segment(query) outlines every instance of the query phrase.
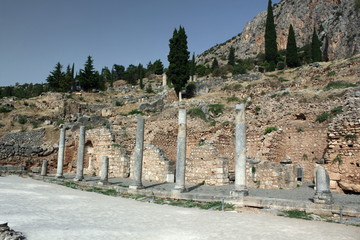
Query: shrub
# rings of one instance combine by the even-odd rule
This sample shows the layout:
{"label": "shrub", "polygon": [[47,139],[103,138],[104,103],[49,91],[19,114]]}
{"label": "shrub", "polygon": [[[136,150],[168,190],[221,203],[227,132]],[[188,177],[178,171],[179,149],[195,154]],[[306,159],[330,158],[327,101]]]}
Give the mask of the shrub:
{"label": "shrub", "polygon": [[277,131],[279,129],[276,127],[267,127],[264,132],[264,135],[268,134],[274,131]]}
{"label": "shrub", "polygon": [[58,119],[57,121],[56,119],[55,125],[60,126],[58,125],[64,124],[64,120],[60,119]]}
{"label": "shrub", "polygon": [[278,70],[282,70],[285,69],[285,65],[286,66],[284,62],[283,61],[279,61],[281,62],[278,62],[276,67]]}
{"label": "shrub", "polygon": [[151,85],[149,84],[146,89],[146,92],[149,93],[154,93],[154,92]]}
{"label": "shrub", "polygon": [[197,108],[193,108],[188,110],[188,115],[189,113],[190,117],[195,118],[199,118],[205,121],[207,121],[206,114],[201,110],[203,109]]}
{"label": "shrub", "polygon": [[357,138],[356,134],[348,134],[344,136],[346,137],[345,138],[346,140],[357,139]]}
{"label": "shrub", "polygon": [[334,71],[330,71],[332,72],[328,72],[327,75],[328,76],[333,76],[337,73]]}
{"label": "shrub", "polygon": [[256,106],[255,108],[255,112],[258,113],[260,112],[261,108],[260,106]]}
{"label": "shrub", "polygon": [[238,102],[241,100],[239,98],[234,95],[232,96],[227,98],[227,102],[229,103],[230,102]]}
{"label": "shrub", "polygon": [[124,103],[120,101],[116,101],[115,104],[115,106],[123,106],[124,104]]}
{"label": "shrub", "polygon": [[327,91],[329,90],[336,89],[348,88],[352,87],[356,87],[357,85],[355,84],[342,81],[332,81],[334,82],[329,82],[325,88],[323,89]]}
{"label": "shrub", "polygon": [[135,109],[131,111],[127,114],[129,115],[133,115],[138,114],[143,115],[143,112],[142,112],[137,109]]}
{"label": "shrub", "polygon": [[20,117],[18,120],[19,123],[21,124],[25,124],[27,122],[27,118],[25,117]]}
{"label": "shrub", "polygon": [[4,113],[12,111],[12,108],[7,107],[3,106],[5,107],[0,107],[0,113]]}
{"label": "shrub", "polygon": [[343,106],[339,106],[337,107],[336,107],[331,110],[331,114],[335,115],[334,116],[343,112],[342,107]]}
{"label": "shrub", "polygon": [[322,113],[322,114],[317,116],[316,119],[317,122],[321,123],[331,118],[332,116],[332,115],[326,112]]}
{"label": "shrub", "polygon": [[186,96],[189,98],[191,98],[195,96],[196,85],[195,82],[189,82],[186,86]]}
{"label": "shrub", "polygon": [[214,116],[218,116],[222,114],[224,109],[224,105],[222,104],[210,104],[209,106],[209,110],[212,114],[213,113]]}

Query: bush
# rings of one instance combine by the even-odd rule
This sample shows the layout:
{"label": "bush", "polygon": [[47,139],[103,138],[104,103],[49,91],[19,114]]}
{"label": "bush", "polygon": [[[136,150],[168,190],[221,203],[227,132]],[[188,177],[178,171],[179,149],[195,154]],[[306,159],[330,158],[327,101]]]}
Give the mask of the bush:
{"label": "bush", "polygon": [[355,84],[342,81],[335,81],[333,82],[329,82],[325,88],[323,89],[327,91],[329,90],[336,89],[348,88],[352,87],[356,87],[357,85]]}
{"label": "bush", "polygon": [[12,108],[7,107],[3,106],[5,107],[0,107],[0,113],[4,113],[12,111]]}
{"label": "bush", "polygon": [[281,62],[278,62],[276,67],[278,70],[282,70],[285,69],[285,65],[286,66],[284,62],[280,61]]}
{"label": "bush", "polygon": [[360,9],[360,0],[355,0],[354,4],[354,8],[357,13]]}
{"label": "bush", "polygon": [[27,118],[24,117],[20,117],[18,120],[19,123],[21,124],[25,124],[27,122]]}
{"label": "bush", "polygon": [[115,102],[115,106],[123,106],[125,104],[123,102],[117,101]]}
{"label": "bush", "polygon": [[227,102],[229,103],[230,102],[238,102],[241,100],[239,98],[234,95],[232,96],[227,98]]}
{"label": "bush", "polygon": [[186,86],[186,96],[189,98],[191,98],[195,96],[196,85],[195,82],[189,82]]}
{"label": "bush", "polygon": [[322,114],[317,116],[316,119],[317,122],[321,123],[331,118],[332,116],[332,115],[326,112],[322,113]]}
{"label": "bush", "polygon": [[331,114],[334,115],[334,116],[343,112],[342,107],[343,106],[339,106],[337,107],[336,107],[331,110]]}
{"label": "bush", "polygon": [[199,118],[205,121],[207,121],[206,114],[199,108],[193,108],[188,110],[188,115],[189,113],[190,117],[195,118]]}
{"label": "bush", "polygon": [[143,115],[143,112],[142,112],[137,109],[135,109],[131,111],[127,114],[129,115],[133,115],[138,114]]}
{"label": "bush", "polygon": [[264,135],[268,134],[274,131],[277,131],[279,129],[276,127],[267,127],[264,132]]}
{"label": "bush", "polygon": [[224,105],[222,104],[212,104],[210,105],[209,106],[209,110],[214,116],[218,116],[222,114],[224,109]]}

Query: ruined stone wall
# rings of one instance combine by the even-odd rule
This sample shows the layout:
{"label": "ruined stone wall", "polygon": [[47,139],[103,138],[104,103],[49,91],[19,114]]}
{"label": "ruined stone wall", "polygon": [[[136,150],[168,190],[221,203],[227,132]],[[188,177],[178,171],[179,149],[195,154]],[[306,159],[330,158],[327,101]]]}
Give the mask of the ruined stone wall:
{"label": "ruined stone wall", "polygon": [[[109,156],[109,177],[129,177],[129,160],[126,156],[121,150],[119,145],[115,143],[114,137],[110,130],[106,128],[100,128],[98,129],[94,129],[86,130],[85,139],[84,173],[90,175],[99,175],[102,163],[102,156]],[[76,170],[77,159],[78,139],[79,139],[78,132],[74,132],[72,136],[68,136],[66,143],[65,151],[64,168],[64,172],[75,172]]]}
{"label": "ruined stone wall", "polygon": [[[142,175],[142,179],[146,181],[161,182],[173,182],[173,178],[175,169],[174,166],[174,162],[167,159],[163,151],[159,148],[153,145],[145,144],[144,147],[143,156]],[[132,154],[130,164],[130,169],[133,169],[134,163],[134,157]],[[130,174],[130,178],[133,178],[133,173],[131,170]],[[172,180],[168,178],[172,178]]]}
{"label": "ruined stone wall", "polygon": [[248,187],[252,188],[271,189],[291,189],[297,186],[296,166],[292,164],[283,164],[272,162],[267,161],[257,164],[253,164],[247,163],[247,170],[246,168],[247,176],[247,183]]}
{"label": "ruined stone wall", "polygon": [[186,170],[185,177],[186,183],[191,184],[200,184],[204,183],[208,185],[224,185],[229,183],[229,169],[228,167],[229,163],[228,159],[220,155],[217,149],[213,143],[204,141],[202,144],[192,148],[189,158],[186,159]]}
{"label": "ruined stone wall", "polygon": [[347,93],[346,98],[347,102],[343,108],[343,112],[333,119],[329,126],[328,143],[328,147],[326,150],[326,162],[325,167],[329,172],[331,188],[339,190],[339,186],[342,190],[354,192],[360,192],[360,88],[357,88]]}

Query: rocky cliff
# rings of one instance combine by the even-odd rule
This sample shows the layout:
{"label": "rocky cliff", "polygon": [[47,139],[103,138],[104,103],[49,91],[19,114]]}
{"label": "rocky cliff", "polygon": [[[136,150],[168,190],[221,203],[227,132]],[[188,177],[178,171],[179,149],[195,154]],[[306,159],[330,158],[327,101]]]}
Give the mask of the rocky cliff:
{"label": "rocky cliff", "polygon": [[[322,42],[322,51],[331,60],[341,58],[348,57],[360,52],[360,11],[355,11],[354,0],[283,0],[273,7],[276,28],[278,49],[284,49],[286,48],[289,25],[292,24],[295,31],[298,48],[310,43],[314,26],[317,29],[319,37]],[[264,52],[264,38],[266,15],[266,11],[260,13],[251,21],[246,24],[241,34],[224,43],[217,45],[198,56],[197,61],[202,64],[210,63],[215,56],[220,62],[225,63],[231,46],[235,47],[237,58],[245,59],[254,57]]]}

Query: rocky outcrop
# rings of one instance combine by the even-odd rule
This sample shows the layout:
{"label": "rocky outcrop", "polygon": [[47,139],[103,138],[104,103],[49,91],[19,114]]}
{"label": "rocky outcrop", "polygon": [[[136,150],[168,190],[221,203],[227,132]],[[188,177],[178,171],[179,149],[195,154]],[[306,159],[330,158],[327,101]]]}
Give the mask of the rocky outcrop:
{"label": "rocky outcrop", "polygon": [[[278,49],[286,49],[288,30],[291,23],[294,27],[298,48],[310,43],[314,26],[317,30],[322,44],[323,53],[331,60],[351,56],[360,52],[360,21],[358,20],[360,16],[360,12],[355,11],[354,4],[354,0],[304,0],[300,1],[294,0],[283,0],[274,7],[274,13],[277,35],[277,39]],[[245,59],[254,57],[264,52],[264,38],[266,15],[266,11],[260,13],[251,21],[246,24],[241,34],[222,44],[216,46],[206,51],[197,57],[197,62],[203,64],[210,63],[215,56],[219,62],[226,60],[231,46],[235,48],[237,58]]]}

